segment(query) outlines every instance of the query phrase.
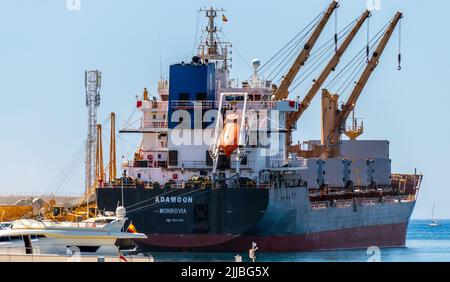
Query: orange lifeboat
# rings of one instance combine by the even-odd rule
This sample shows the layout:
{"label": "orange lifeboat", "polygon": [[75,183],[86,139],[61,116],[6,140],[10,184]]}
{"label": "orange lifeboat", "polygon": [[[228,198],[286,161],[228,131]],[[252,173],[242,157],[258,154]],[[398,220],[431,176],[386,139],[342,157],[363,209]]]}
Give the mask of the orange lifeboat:
{"label": "orange lifeboat", "polygon": [[222,132],[221,133],[219,144],[219,147],[226,155],[229,158],[234,151],[238,146],[239,126],[237,122],[237,116],[236,114],[232,114],[228,116],[227,116],[225,124]]}

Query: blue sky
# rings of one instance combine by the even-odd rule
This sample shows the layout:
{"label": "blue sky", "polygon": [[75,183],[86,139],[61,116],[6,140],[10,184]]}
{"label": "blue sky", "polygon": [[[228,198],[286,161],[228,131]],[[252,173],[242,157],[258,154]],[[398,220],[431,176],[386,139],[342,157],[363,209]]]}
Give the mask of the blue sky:
{"label": "blue sky", "polygon": [[[83,142],[86,132],[86,111],[84,103],[84,69],[97,68],[103,72],[102,99],[98,120],[104,120],[110,111],[116,111],[121,126],[135,107],[135,98],[145,86],[154,94],[160,74],[160,59],[162,63],[162,74],[167,76],[169,64],[190,59],[195,41],[198,8],[211,5],[226,9],[229,21],[223,28],[234,47],[232,76],[242,79],[249,77],[251,71],[247,65],[254,58],[260,58],[263,64],[286,42],[329,4],[329,0],[302,1],[210,0],[174,1],[120,0],[81,0],[81,11],[67,11],[66,0],[1,0],[0,5],[0,120],[1,124],[0,155],[2,160],[0,194],[46,193],[58,173]],[[399,9],[405,13],[402,25],[402,71],[397,71],[398,33],[394,34],[376,70],[364,91],[357,106],[357,116],[364,118],[365,128],[363,139],[390,139],[393,170],[400,172],[413,172],[414,167],[425,174],[424,181],[413,217],[429,218],[432,203],[436,202],[436,216],[450,219],[450,186],[447,182],[450,130],[446,121],[450,99],[446,85],[450,62],[448,33],[450,2],[445,0],[425,1],[397,0],[393,1],[381,0],[381,10],[375,11],[371,21],[372,32],[383,26]],[[320,137],[320,99],[316,99],[302,118],[295,139],[316,139]],[[366,0],[342,0],[338,13],[338,25],[342,28],[366,9]],[[83,192],[83,166],[81,161],[60,193],[74,194]],[[137,138],[118,142],[119,157],[133,152]],[[365,41],[365,31],[361,31],[349,50],[349,54],[362,47]],[[323,38],[328,38],[334,31],[332,20],[324,32]],[[309,83],[295,90],[292,96],[302,96]]]}

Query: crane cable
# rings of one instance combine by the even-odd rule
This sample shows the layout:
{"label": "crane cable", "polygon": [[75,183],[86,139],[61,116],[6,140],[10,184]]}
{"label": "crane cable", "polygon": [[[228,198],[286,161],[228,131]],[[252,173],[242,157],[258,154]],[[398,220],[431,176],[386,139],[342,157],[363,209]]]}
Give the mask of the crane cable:
{"label": "crane cable", "polygon": [[400,71],[402,69],[401,64],[401,33],[402,19],[400,19],[399,24],[398,35],[399,39],[398,44],[398,65],[397,69]]}
{"label": "crane cable", "polygon": [[[312,64],[318,63],[316,62],[321,59],[327,51],[331,50],[333,43],[332,44],[333,38],[332,38],[328,40],[322,45],[313,53],[311,55],[308,60],[305,64],[309,64],[311,67],[311,61],[313,62]],[[285,63],[281,69],[275,74],[274,79],[280,74],[282,70],[284,70],[292,64],[290,62],[294,60],[297,56],[297,54],[295,53],[291,55],[291,56]],[[306,71],[299,73],[299,76],[298,74],[293,82],[294,83],[300,78],[298,77],[302,77]],[[277,80],[278,85],[281,81],[283,77],[281,75]]]}
{"label": "crane cable", "polygon": [[[235,47],[235,44],[234,44],[230,47],[233,49],[238,53],[238,55],[240,58],[245,64],[249,69],[252,69],[251,65],[249,64],[248,60],[246,60],[245,56],[240,52],[238,48]],[[234,42],[229,39],[229,38],[222,30],[221,33],[229,42]],[[231,63],[230,64],[231,66]]]}
{"label": "crane cable", "polygon": [[[291,45],[296,45],[305,38],[307,34],[311,31],[313,27],[317,25],[320,16],[324,14],[326,10],[325,10],[320,13],[309,23],[292,38],[279,50],[265,63],[259,68],[259,72],[262,73],[266,72],[267,70],[281,58],[278,57],[282,57],[282,54],[289,50]],[[306,33],[304,32],[307,31]]]}
{"label": "crane cable", "polygon": [[[307,33],[304,34],[301,38],[297,40],[297,42],[294,46],[288,53],[274,69],[270,72],[268,76],[269,80],[273,80],[276,77],[282,72],[290,65],[290,61],[296,57],[297,57],[299,50],[300,52],[301,46],[299,49],[299,45],[300,46],[306,42],[306,36],[311,32],[314,27],[315,26],[311,26]],[[281,68],[279,67],[282,66]]]}
{"label": "crane cable", "polygon": [[[338,95],[341,96],[349,87],[356,78],[361,71],[365,67],[363,63],[364,61],[362,57],[359,62],[353,70],[348,77],[340,87],[338,88],[337,93],[341,93]],[[380,33],[379,34],[376,38],[377,38],[369,48],[369,52],[371,52],[375,49],[377,44],[381,39],[383,35],[384,34]]]}
{"label": "crane cable", "polygon": [[[324,88],[328,89],[334,87],[351,68],[352,67],[356,65],[359,61],[359,58],[363,53],[366,48],[367,50],[366,46],[362,48],[361,48],[359,52],[342,68],[342,70],[337,73],[327,84]],[[377,42],[381,37],[382,32],[386,30],[389,24],[388,22],[387,24],[378,31],[376,35],[375,34],[369,42],[369,45],[376,39]],[[370,51],[370,45],[369,47],[369,53]]]}
{"label": "crane cable", "polygon": [[292,42],[296,41],[298,37],[304,33],[312,24],[316,22],[318,18],[323,14],[321,13],[320,13],[306,26],[301,30],[292,38],[278,51],[265,63],[260,67],[260,70],[264,70],[264,69],[269,67],[272,63],[273,64],[277,57],[287,48],[292,44]]}
{"label": "crane cable", "polygon": [[[290,88],[290,92],[292,92],[316,71],[319,67],[324,64],[329,57],[324,55],[330,52],[333,42],[332,44],[333,39],[329,39],[325,44],[320,47],[318,51],[313,54],[308,62],[313,62],[293,81],[292,85],[294,85]],[[358,20],[356,19],[350,23],[343,29],[337,33],[338,35],[338,40],[345,36],[351,31],[351,26]],[[323,47],[327,45],[328,44],[327,52],[320,53],[319,50]]]}

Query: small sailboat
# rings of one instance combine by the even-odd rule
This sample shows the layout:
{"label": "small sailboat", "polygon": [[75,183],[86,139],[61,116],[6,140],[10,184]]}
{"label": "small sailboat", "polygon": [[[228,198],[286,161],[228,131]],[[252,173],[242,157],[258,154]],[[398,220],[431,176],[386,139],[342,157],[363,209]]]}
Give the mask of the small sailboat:
{"label": "small sailboat", "polygon": [[438,227],[442,225],[435,219],[434,220],[434,215],[435,205],[433,202],[432,214],[431,218],[431,222],[427,225],[431,227]]}

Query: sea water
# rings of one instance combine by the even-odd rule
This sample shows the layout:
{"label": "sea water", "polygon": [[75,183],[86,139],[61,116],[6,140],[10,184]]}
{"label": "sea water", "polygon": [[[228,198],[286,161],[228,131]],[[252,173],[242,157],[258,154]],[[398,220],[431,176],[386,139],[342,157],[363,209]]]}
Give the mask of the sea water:
{"label": "sea water", "polygon": [[[407,236],[406,247],[394,248],[378,248],[374,246],[368,249],[332,251],[299,252],[291,253],[270,253],[256,252],[256,262],[361,262],[370,261],[393,262],[450,262],[450,220],[440,220],[441,227],[432,227],[428,226],[429,221],[425,220],[411,220],[407,232]],[[243,261],[249,261],[248,253],[236,253],[232,252],[222,253],[171,252],[152,252],[151,254],[156,261],[172,261],[189,262],[193,261],[208,262],[234,261],[234,257],[239,254]]]}

